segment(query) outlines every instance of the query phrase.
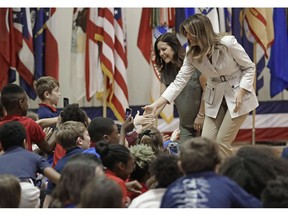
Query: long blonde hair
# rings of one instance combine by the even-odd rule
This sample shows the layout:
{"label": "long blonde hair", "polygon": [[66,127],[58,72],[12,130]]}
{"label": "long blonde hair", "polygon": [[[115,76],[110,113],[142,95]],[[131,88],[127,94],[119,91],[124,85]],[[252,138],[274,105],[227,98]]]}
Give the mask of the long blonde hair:
{"label": "long blonde hair", "polygon": [[197,46],[191,46],[189,42],[188,40],[188,42],[189,50],[187,54],[192,56],[193,59],[201,63],[202,61],[203,56],[211,57],[211,56],[214,51],[215,45],[217,45],[225,34],[218,34],[214,32],[212,24],[208,17],[202,14],[196,14],[189,17],[181,23],[180,28],[180,33],[185,36],[188,32],[189,33],[196,36],[198,42]]}

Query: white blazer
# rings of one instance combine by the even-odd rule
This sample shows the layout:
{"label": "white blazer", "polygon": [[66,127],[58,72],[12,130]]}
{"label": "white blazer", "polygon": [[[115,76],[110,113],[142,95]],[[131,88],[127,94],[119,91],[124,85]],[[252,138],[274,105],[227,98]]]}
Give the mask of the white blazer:
{"label": "white blazer", "polygon": [[[205,93],[205,115],[206,115],[215,119],[217,115],[224,96],[232,119],[234,118],[248,113],[256,108],[259,104],[253,87],[255,72],[255,65],[251,60],[241,45],[239,44],[234,36],[224,36],[221,40],[219,45],[216,46],[213,54],[212,55],[212,65],[207,57],[203,57],[202,63],[198,63],[188,56],[186,55],[182,66],[174,81],[173,81],[162,95],[170,104],[178,96],[187,83],[195,68],[196,68],[207,77],[207,81]],[[241,87],[249,92],[244,95],[244,96],[242,105],[237,113],[233,112],[236,105],[234,99],[235,94]],[[225,81],[221,82],[219,77],[224,75],[229,78]]]}

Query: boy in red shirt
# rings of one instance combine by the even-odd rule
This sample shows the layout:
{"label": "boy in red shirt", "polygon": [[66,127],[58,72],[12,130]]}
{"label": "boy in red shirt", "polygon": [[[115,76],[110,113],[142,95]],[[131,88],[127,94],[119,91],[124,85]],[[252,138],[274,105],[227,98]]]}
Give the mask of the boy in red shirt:
{"label": "boy in red shirt", "polygon": [[0,124],[1,125],[7,122],[14,121],[18,121],[23,124],[26,130],[26,135],[27,145],[25,148],[32,151],[32,143],[34,143],[43,151],[48,154],[52,152],[54,148],[55,144],[51,143],[50,145],[45,138],[46,134],[44,133],[42,129],[35,121],[30,118],[26,116],[28,108],[28,99],[27,95],[23,89],[23,88],[15,84],[9,84],[2,89],[1,98],[1,102],[7,113],[8,114],[1,119]]}

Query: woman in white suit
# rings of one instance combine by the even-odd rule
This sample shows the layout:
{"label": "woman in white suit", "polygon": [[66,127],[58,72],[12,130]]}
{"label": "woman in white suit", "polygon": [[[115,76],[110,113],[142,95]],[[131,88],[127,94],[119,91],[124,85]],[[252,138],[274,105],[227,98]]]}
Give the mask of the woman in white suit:
{"label": "woman in white suit", "polygon": [[171,103],[180,93],[187,83],[195,68],[207,77],[207,81],[205,93],[205,118],[203,127],[202,136],[215,141],[219,144],[220,152],[223,159],[233,155],[231,144],[234,140],[240,128],[250,111],[254,110],[259,104],[253,86],[255,71],[255,65],[251,60],[243,48],[237,41],[234,36],[220,33],[218,34],[214,32],[210,20],[204,14],[196,14],[186,19],[180,26],[180,32],[188,39],[188,45],[183,65],[175,79],[161,96],[153,103],[144,107],[147,112],[156,113],[157,109],[166,103]]}

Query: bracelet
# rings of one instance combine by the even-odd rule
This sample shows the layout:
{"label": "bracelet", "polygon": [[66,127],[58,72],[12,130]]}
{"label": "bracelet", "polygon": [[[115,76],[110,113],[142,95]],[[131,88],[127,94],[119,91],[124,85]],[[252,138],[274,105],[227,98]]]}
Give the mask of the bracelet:
{"label": "bracelet", "polygon": [[202,114],[199,110],[198,115],[204,117],[206,115]]}
{"label": "bracelet", "polygon": [[203,119],[204,119],[205,115],[199,112],[197,115],[198,118]]}

